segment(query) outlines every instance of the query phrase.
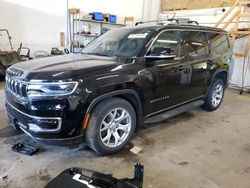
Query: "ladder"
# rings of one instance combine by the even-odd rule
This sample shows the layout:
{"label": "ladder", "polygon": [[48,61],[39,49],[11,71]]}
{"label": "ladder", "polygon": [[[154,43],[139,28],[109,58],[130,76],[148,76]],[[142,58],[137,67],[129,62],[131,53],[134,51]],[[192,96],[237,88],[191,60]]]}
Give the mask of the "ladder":
{"label": "ladder", "polygon": [[[230,24],[235,20],[235,22],[233,28],[230,29],[230,33],[233,35],[242,35],[250,34],[250,28],[239,28],[239,25],[241,18],[250,18],[250,12],[248,8],[246,7],[249,7],[250,9],[250,1],[248,0],[236,0],[232,7],[228,10],[216,24],[215,27],[218,27],[223,26],[220,28],[225,29],[227,29]],[[222,22],[228,19],[225,23]],[[233,12],[235,13],[231,16],[230,14],[234,13]]]}
{"label": "ladder", "polygon": [[[216,24],[215,27],[218,27],[223,26],[220,28],[224,29],[228,29],[228,26],[234,22],[232,21],[235,21],[233,26],[229,31],[233,39],[233,43],[234,43],[236,38],[248,35],[250,35],[250,27],[246,27],[240,28],[239,25],[242,18],[249,18],[250,21],[250,1],[248,0],[236,0],[236,1],[233,5],[222,17]],[[234,11],[234,13],[230,18],[230,13],[231,15]],[[224,24],[223,22],[227,19],[227,20]]]}
{"label": "ladder", "polygon": [[[244,88],[244,84],[246,72],[246,69],[245,71],[247,65],[250,64],[249,60],[250,52],[250,26],[245,27],[241,27],[240,23],[242,19],[245,19],[250,20],[250,1],[248,0],[236,0],[232,7],[228,10],[216,24],[215,27],[219,27],[226,30],[229,30],[229,33],[232,37],[232,42],[234,46],[236,39],[244,37],[247,39],[245,47],[243,47],[242,52],[234,52],[235,58],[242,58],[243,60],[242,82],[240,93],[241,95],[243,92]],[[233,27],[229,28],[230,24]]]}

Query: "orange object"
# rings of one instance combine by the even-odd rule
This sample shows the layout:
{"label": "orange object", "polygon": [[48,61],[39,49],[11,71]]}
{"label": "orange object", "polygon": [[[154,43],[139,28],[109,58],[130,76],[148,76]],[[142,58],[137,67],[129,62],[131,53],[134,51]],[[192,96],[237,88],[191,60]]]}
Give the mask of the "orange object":
{"label": "orange object", "polygon": [[88,113],[83,124],[83,128],[86,129],[87,127],[90,116],[90,113]]}

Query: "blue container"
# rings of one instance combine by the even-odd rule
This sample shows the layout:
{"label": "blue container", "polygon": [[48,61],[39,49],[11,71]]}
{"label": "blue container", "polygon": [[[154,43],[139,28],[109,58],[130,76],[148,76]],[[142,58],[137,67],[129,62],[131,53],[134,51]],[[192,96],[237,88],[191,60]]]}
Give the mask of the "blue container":
{"label": "blue container", "polygon": [[116,23],[117,21],[117,16],[115,15],[111,15],[110,13],[108,21],[112,23]]}
{"label": "blue container", "polygon": [[99,21],[103,21],[104,18],[103,13],[99,12],[93,12],[89,14],[92,15],[92,19],[95,20]]}

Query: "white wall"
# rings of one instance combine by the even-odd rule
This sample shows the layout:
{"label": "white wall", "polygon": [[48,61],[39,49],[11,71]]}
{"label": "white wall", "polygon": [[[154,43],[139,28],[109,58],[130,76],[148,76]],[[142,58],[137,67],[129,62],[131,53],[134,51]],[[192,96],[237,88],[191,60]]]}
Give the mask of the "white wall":
{"label": "white wall", "polygon": [[[32,52],[39,50],[45,50],[49,52],[52,47],[60,47],[60,32],[64,32],[67,33],[67,0],[0,0],[0,28],[5,28],[9,30],[12,38],[14,49],[17,49],[20,43],[23,42],[23,45],[31,48]],[[143,0],[94,0],[69,0],[69,8],[73,7],[80,8],[83,15],[93,11],[106,12],[118,15],[118,22],[124,23],[123,22],[125,16],[134,16],[137,21],[141,21]]]}
{"label": "white wall", "polygon": [[7,28],[12,36],[12,41],[15,50],[19,45],[22,41],[24,45],[30,47],[32,51],[41,50],[45,50],[50,51],[51,47],[60,45],[60,37],[59,33],[66,30],[66,0],[27,0],[0,0],[0,28]]}
{"label": "white wall", "polygon": [[161,0],[144,0],[143,3],[142,22],[143,21],[157,20],[158,18],[158,17],[160,10]]}

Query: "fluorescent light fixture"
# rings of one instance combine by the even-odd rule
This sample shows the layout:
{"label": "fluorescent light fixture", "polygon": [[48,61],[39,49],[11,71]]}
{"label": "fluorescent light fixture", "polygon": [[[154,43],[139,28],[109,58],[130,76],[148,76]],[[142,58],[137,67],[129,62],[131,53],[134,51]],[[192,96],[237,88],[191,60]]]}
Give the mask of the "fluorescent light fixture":
{"label": "fluorescent light fixture", "polygon": [[177,44],[178,42],[179,41],[167,40],[163,40],[159,39],[161,40],[157,40],[157,42],[162,43],[168,43]]}
{"label": "fluorescent light fixture", "polygon": [[203,44],[202,43],[192,42],[193,46],[194,45],[202,46]]}

